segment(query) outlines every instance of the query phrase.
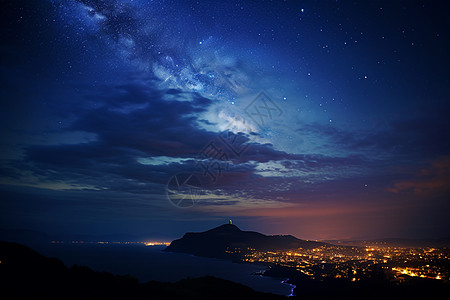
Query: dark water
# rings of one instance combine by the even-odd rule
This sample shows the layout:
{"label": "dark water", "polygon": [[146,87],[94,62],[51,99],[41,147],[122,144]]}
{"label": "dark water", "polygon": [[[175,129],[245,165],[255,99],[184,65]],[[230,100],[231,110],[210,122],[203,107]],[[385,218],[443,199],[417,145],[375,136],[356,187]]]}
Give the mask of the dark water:
{"label": "dark water", "polygon": [[281,279],[253,275],[253,273],[266,269],[262,265],[234,263],[223,260],[198,257],[186,254],[163,252],[164,246],[123,245],[99,244],[53,244],[37,249],[43,255],[61,259],[68,267],[75,264],[87,266],[98,271],[105,271],[122,275],[128,274],[138,278],[142,283],[152,280],[173,282],[188,277],[194,278],[209,275],[237,282],[248,286],[258,291],[269,292],[276,294],[287,295],[291,294],[291,287],[281,283]]}

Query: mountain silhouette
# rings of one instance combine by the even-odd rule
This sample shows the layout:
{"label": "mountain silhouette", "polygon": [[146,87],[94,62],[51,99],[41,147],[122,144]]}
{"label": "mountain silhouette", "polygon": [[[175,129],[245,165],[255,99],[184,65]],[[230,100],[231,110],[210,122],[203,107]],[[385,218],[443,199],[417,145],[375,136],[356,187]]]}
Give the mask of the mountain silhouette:
{"label": "mountain silhouette", "polygon": [[326,245],[325,243],[303,240],[297,238],[291,235],[266,235],[252,231],[244,231],[240,229],[235,225],[231,224],[225,224],[218,227],[202,232],[188,232],[180,239],[174,240],[165,250],[171,252],[176,252],[187,253],[199,256],[222,258],[233,256],[238,256],[242,253],[248,250],[253,249],[261,251],[270,251],[296,249],[299,248],[310,249]]}

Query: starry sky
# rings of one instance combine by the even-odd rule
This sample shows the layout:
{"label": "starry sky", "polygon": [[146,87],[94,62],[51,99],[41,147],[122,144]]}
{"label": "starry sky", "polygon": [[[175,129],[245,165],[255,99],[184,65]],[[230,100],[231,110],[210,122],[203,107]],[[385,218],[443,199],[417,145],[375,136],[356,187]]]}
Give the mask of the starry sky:
{"label": "starry sky", "polygon": [[343,239],[397,237],[417,238],[450,236],[450,103],[450,58],[448,3],[439,1],[259,1],[20,0],[3,3],[1,13],[1,53],[0,228],[28,228],[52,234],[88,234],[103,235],[117,233],[176,238],[188,231],[205,230],[231,220],[242,229],[271,234],[290,234],[307,239]]}

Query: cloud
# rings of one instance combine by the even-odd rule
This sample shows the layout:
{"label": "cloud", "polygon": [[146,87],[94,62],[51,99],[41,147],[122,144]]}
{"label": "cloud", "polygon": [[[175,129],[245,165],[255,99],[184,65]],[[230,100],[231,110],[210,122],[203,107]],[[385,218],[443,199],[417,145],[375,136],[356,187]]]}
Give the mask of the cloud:
{"label": "cloud", "polygon": [[325,147],[329,153],[335,153],[338,155],[347,155],[352,154],[365,156],[369,159],[379,159],[388,160],[397,159],[420,160],[433,158],[440,155],[446,155],[450,150],[450,132],[441,129],[450,127],[449,119],[445,116],[449,109],[443,108],[440,112],[436,113],[435,117],[423,116],[411,117],[413,116],[406,116],[401,119],[389,121],[384,124],[380,122],[380,126],[371,130],[363,129],[344,129],[334,126],[315,123],[302,124],[296,131],[313,140],[320,140],[319,147]]}
{"label": "cloud", "polygon": [[[80,136],[89,136],[93,138],[57,142],[41,144],[29,143],[23,147],[24,159],[4,161],[3,176],[14,174],[16,178],[24,177],[30,170],[39,180],[60,181],[119,190],[128,181],[131,189],[137,189],[139,184],[144,184],[143,189],[154,182],[163,183],[171,172],[171,166],[147,166],[138,162],[138,158],[164,156],[186,158],[193,157],[206,142],[212,138],[213,133],[197,129],[195,115],[203,111],[212,101],[194,93],[184,94],[183,102],[165,98],[165,93],[148,84],[129,82],[112,88],[108,91],[103,91],[95,97],[91,93],[84,103],[80,98],[78,106],[73,103],[66,103],[66,107],[70,107],[77,117],[56,133],[62,136],[70,136],[73,132]],[[98,105],[83,105],[95,101]],[[43,130],[42,135],[47,134]]]}
{"label": "cloud", "polygon": [[[233,137],[237,136],[246,148],[242,153],[237,154],[232,151],[221,133],[208,130],[201,125],[204,114],[216,102],[195,92],[178,89],[160,89],[158,80],[138,76],[124,79],[119,83],[94,89],[86,89],[75,99],[65,102],[61,115],[74,115],[66,126],[56,132],[61,136],[69,136],[75,132],[80,136],[88,136],[92,138],[41,144],[32,143],[24,146],[24,158],[20,160],[10,160],[3,163],[3,177],[8,178],[7,183],[15,181],[27,185],[51,189],[64,189],[107,190],[141,195],[154,194],[164,195],[167,182],[171,176],[181,172],[194,172],[207,182],[199,163],[202,159],[200,153],[209,143],[214,142],[228,153],[229,166],[215,182],[205,185],[212,199],[204,201],[210,209],[222,210],[230,206],[238,207],[277,205],[281,206],[305,201],[315,195],[329,197],[338,190],[347,194],[356,182],[363,186],[360,180],[386,176],[393,161],[383,160],[378,157],[367,157],[362,150],[345,155],[301,154],[290,153],[276,149],[271,143],[258,143],[255,138],[247,133],[232,133]],[[376,141],[382,133],[371,133],[376,137],[369,146],[363,142],[369,137],[323,126],[314,126],[310,124],[307,130],[312,134],[321,135],[346,149],[353,147],[358,150],[373,147],[384,148],[384,143]],[[243,128],[239,122],[234,128],[238,131]],[[244,203],[237,199],[254,199]],[[214,201],[224,196],[226,201]]]}
{"label": "cloud", "polygon": [[393,186],[388,189],[390,191],[394,193],[412,193],[419,196],[427,196],[438,195],[448,193],[450,190],[450,156],[443,156],[435,160],[427,167],[422,169],[407,180],[396,181]]}

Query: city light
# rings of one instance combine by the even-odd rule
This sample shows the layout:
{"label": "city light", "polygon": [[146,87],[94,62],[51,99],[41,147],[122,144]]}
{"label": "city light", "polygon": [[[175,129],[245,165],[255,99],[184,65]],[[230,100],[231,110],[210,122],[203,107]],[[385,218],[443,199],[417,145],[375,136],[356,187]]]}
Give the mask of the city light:
{"label": "city light", "polygon": [[145,246],[159,246],[163,245],[167,246],[171,244],[168,242],[145,242],[145,244],[144,242]]}
{"label": "city light", "polygon": [[450,274],[450,270],[444,268],[443,261],[447,261],[450,257],[450,249],[446,248],[439,249],[431,248],[371,247],[356,247],[328,245],[312,249],[292,249],[288,251],[279,251],[275,252],[263,251],[257,251],[253,249],[228,249],[227,252],[231,254],[244,253],[243,261],[248,262],[264,263],[270,265],[279,265],[288,267],[292,267],[312,278],[328,277],[337,278],[346,278],[351,281],[357,281],[362,277],[367,275],[377,267],[392,275],[394,279],[403,280],[404,276],[423,278],[449,280]]}

